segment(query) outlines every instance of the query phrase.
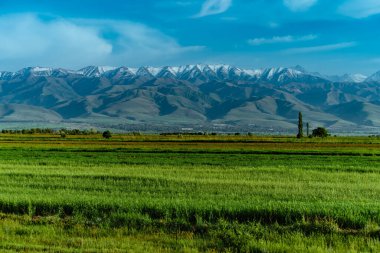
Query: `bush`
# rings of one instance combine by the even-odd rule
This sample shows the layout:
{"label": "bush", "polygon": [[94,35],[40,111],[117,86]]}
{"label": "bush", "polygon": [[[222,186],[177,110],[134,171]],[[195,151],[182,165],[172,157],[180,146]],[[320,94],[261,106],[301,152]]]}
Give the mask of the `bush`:
{"label": "bush", "polygon": [[104,139],[105,138],[108,139],[112,137],[111,133],[108,129],[107,131],[104,131],[102,135]]}
{"label": "bush", "polygon": [[315,137],[321,137],[323,138],[328,136],[329,135],[327,130],[326,129],[322,127],[319,127],[315,129],[312,132],[312,136]]}

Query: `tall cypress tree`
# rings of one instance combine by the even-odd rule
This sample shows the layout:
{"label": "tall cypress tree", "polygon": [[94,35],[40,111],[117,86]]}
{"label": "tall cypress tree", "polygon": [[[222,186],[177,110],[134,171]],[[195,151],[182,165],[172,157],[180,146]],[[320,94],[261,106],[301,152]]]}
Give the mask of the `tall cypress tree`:
{"label": "tall cypress tree", "polygon": [[303,113],[299,112],[298,121],[298,131],[297,138],[302,138],[303,136],[303,125],[302,114]]}

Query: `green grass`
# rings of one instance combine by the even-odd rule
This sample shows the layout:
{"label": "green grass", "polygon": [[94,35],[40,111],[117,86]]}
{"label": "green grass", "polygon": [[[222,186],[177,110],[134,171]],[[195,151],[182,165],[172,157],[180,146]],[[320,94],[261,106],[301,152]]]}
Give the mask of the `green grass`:
{"label": "green grass", "polygon": [[42,251],[71,252],[75,250],[79,252],[166,252],[176,251],[195,252],[199,251],[270,252],[380,251],[380,153],[377,148],[379,144],[378,139],[365,137],[296,140],[288,137],[277,137],[193,136],[189,137],[165,136],[133,136],[119,135],[107,142],[97,136],[89,136],[61,139],[54,136],[0,136],[0,251],[18,251],[35,252]]}

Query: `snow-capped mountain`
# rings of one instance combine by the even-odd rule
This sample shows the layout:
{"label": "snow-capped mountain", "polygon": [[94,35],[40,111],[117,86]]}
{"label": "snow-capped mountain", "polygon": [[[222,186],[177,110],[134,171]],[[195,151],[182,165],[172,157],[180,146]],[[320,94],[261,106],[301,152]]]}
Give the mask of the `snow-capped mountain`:
{"label": "snow-capped mountain", "polygon": [[29,75],[38,76],[51,76],[53,72],[53,68],[37,67],[30,67],[19,70],[14,74],[17,76],[31,76]]}
{"label": "snow-capped mountain", "polygon": [[285,68],[279,67],[281,68],[275,68],[265,69],[261,74],[261,76],[259,76],[259,79],[264,81],[264,80],[277,82],[280,83],[296,81],[313,81],[310,79],[318,80],[318,77],[305,73],[301,72],[301,71],[290,68]]}
{"label": "snow-capped mountain", "polygon": [[177,78],[178,68],[174,67],[170,67],[168,66],[161,69],[160,69],[156,76],[158,78],[173,78],[173,79]]}
{"label": "snow-capped mountain", "polygon": [[63,78],[68,76],[69,75],[81,75],[80,71],[76,71],[59,68],[36,67],[35,67],[29,67],[20,70],[16,72],[0,72],[0,79],[3,80],[15,78],[24,78],[32,76],[37,77],[52,77]]}
{"label": "snow-capped mountain", "polygon": [[367,76],[360,74],[346,74],[342,76],[341,77],[339,81],[342,82],[350,82],[359,83],[364,82],[367,78]]}
{"label": "snow-capped mountain", "polygon": [[58,77],[63,78],[72,75],[81,76],[85,78],[103,77],[123,80],[124,79],[135,79],[139,78],[152,79],[156,78],[182,80],[197,83],[208,81],[238,81],[246,82],[250,81],[259,82],[265,82],[275,84],[281,84],[294,82],[311,83],[315,83],[324,81],[352,83],[360,83],[365,81],[380,82],[380,72],[369,77],[359,74],[346,74],[342,76],[330,76],[321,74],[317,72],[309,72],[302,67],[298,65],[294,67],[286,68],[282,67],[261,69],[245,69],[227,65],[218,64],[214,65],[200,64],[194,65],[173,66],[157,67],[151,67],[147,66],[138,68],[101,66],[89,66],[76,71],[59,68],[31,67],[22,69],[16,72],[0,72],[0,80],[8,80],[15,78],[34,76],[39,77]]}
{"label": "snow-capped mountain", "polygon": [[102,73],[104,74],[102,75],[109,78],[120,79],[129,79],[135,77],[138,70],[139,69],[134,68],[120,67],[115,69]]}
{"label": "snow-capped mountain", "polygon": [[15,74],[14,72],[10,72],[4,71],[5,72],[0,72],[0,79],[3,80],[9,80],[13,78]]}
{"label": "snow-capped mountain", "polygon": [[0,79],[9,79],[16,76],[21,77],[31,76],[42,77],[65,77],[70,74],[86,77],[100,77],[124,79],[144,78],[149,79],[159,78],[170,79],[183,80],[191,82],[218,81],[262,81],[278,83],[297,81],[317,81],[319,77],[290,68],[286,68],[250,69],[244,69],[228,65],[214,65],[198,64],[196,65],[187,65],[175,67],[171,66],[159,67],[142,67],[138,68],[98,66],[88,66],[77,71],[60,69],[37,67],[31,67],[22,69],[16,72],[0,72]]}
{"label": "snow-capped mountain", "polygon": [[292,69],[297,70],[305,74],[307,74],[324,79],[334,82],[341,82],[348,83],[346,82],[355,83],[360,83],[365,81],[368,77],[362,74],[346,74],[339,76],[341,75],[324,75],[318,72],[308,72],[306,69],[299,65],[292,67]]}
{"label": "snow-capped mountain", "polygon": [[131,123],[160,126],[170,124],[176,126],[183,124],[205,125],[210,124],[229,124],[241,127],[253,125],[266,129],[276,127],[293,131],[299,111],[305,112],[307,120],[315,124],[352,130],[353,127],[375,127],[380,129],[380,71],[363,81],[365,77],[361,75],[349,75],[330,77],[307,71],[300,66],[259,69],[247,69],[226,65],[213,65],[199,64],[194,65],[132,68],[128,67],[112,67],[90,66],[76,71],[59,68],[29,67],[15,72],[0,72],[0,121],[5,122],[33,122],[37,121],[52,122],[91,122],[102,127],[109,123],[112,127]]}
{"label": "snow-capped mountain", "polygon": [[116,68],[117,67],[103,66],[88,66],[76,72],[79,74],[81,74],[87,77],[99,77],[103,75],[105,73],[109,71],[115,70]]}

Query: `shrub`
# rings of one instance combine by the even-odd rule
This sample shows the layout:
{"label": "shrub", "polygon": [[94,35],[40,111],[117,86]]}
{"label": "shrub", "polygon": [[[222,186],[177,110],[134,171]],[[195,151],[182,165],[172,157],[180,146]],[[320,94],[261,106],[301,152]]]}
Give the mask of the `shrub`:
{"label": "shrub", "polygon": [[312,132],[312,136],[315,137],[321,137],[323,138],[328,136],[328,132],[325,128],[321,127],[319,127],[315,129]]}
{"label": "shrub", "polygon": [[102,135],[104,139],[105,138],[108,139],[112,137],[111,132],[109,130],[105,130],[107,131],[104,131]]}

